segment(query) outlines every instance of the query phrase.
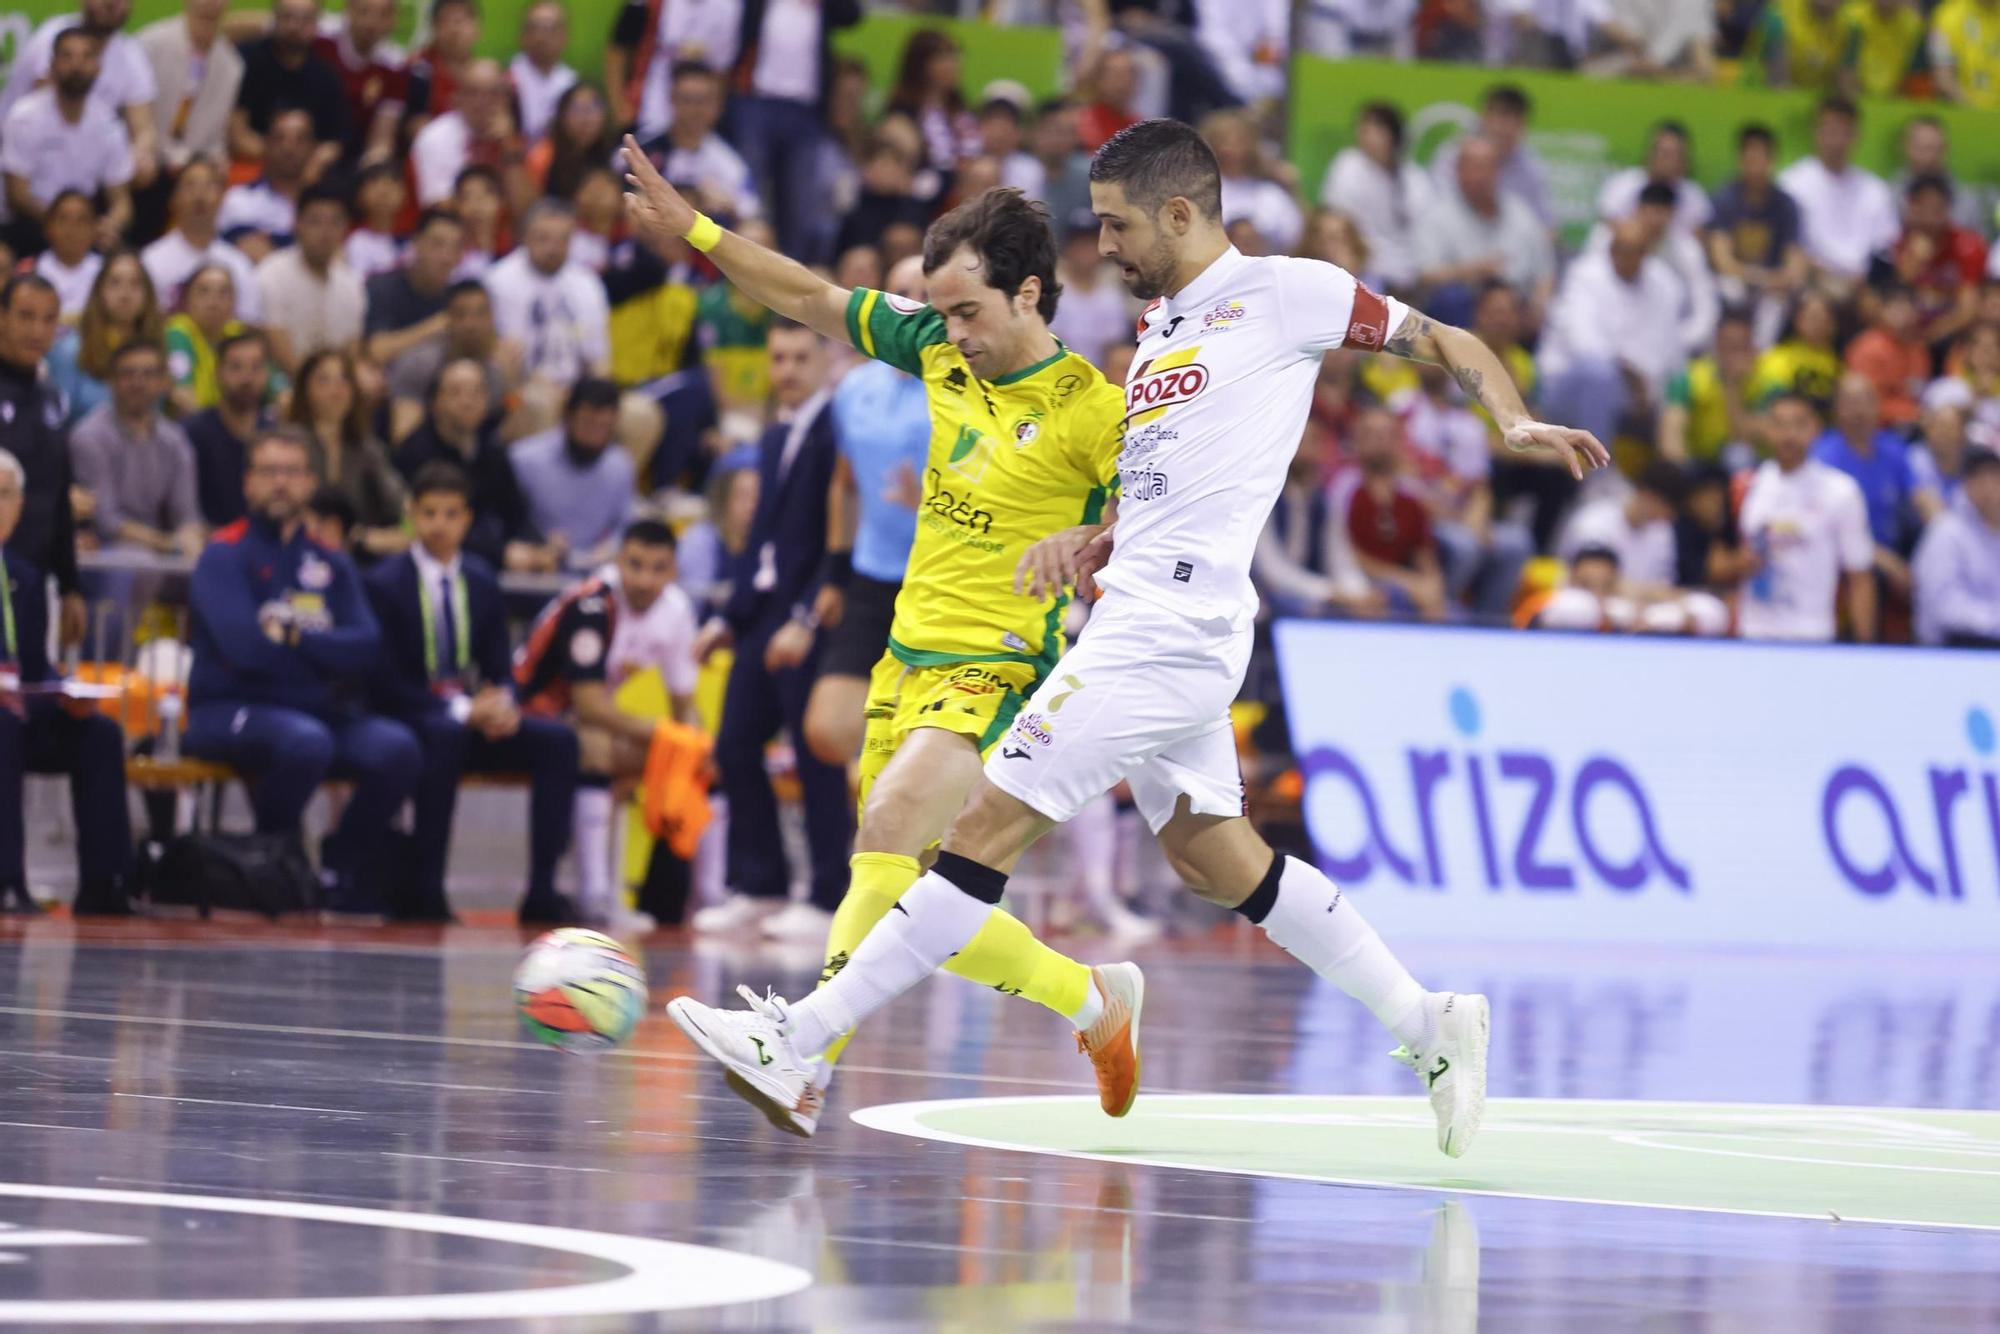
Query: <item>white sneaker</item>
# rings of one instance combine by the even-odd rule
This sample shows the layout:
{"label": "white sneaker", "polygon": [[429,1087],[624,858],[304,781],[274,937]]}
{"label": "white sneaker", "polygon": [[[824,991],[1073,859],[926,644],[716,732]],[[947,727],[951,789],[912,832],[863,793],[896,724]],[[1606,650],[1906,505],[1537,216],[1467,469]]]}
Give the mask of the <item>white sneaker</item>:
{"label": "white sneaker", "polygon": [[1108,935],[1116,942],[1126,945],[1144,944],[1157,939],[1163,932],[1163,925],[1156,919],[1139,915],[1121,906],[1106,913],[1104,925]]}
{"label": "white sneaker", "polygon": [[782,908],[782,900],[753,897],[741,894],[731,894],[720,903],[698,910],[689,921],[694,931],[709,933],[733,932],[745,929]]}
{"label": "white sneaker", "polygon": [[683,995],[668,1004],[667,1013],[686,1036],[725,1068],[732,1088],[777,1124],[781,1116],[808,1113],[808,1124],[816,1128],[819,1108],[805,1106],[820,1062],[799,1057],[786,1032],[788,1013],[785,1002],[774,994],[759,999],[746,985],[737,990],[752,1008],[742,1012],[712,1008]]}
{"label": "white sneaker", "polygon": [[833,918],[832,914],[807,902],[795,902],[763,920],[760,932],[766,939],[823,945],[828,936]]}
{"label": "white sneaker", "polygon": [[1430,1008],[1433,1037],[1422,1052],[1402,1047],[1391,1055],[1419,1074],[1427,1083],[1430,1101],[1437,1119],[1439,1148],[1449,1157],[1462,1157],[1468,1150],[1481,1125],[1485,1106],[1487,1054],[1491,1011],[1486,997],[1474,994],[1430,993],[1423,1003]]}
{"label": "white sneaker", "polygon": [[645,935],[657,929],[657,922],[651,915],[629,907],[621,901],[613,903],[596,924],[608,934],[616,936]]}
{"label": "white sneaker", "polygon": [[725,1077],[734,1092],[760,1110],[776,1129],[804,1138],[812,1138],[824,1109],[827,1088],[832,1080],[834,1067],[823,1059],[816,1058],[811,1061],[811,1083],[797,1101],[789,1107],[781,1107],[758,1094],[752,1086],[732,1069]]}

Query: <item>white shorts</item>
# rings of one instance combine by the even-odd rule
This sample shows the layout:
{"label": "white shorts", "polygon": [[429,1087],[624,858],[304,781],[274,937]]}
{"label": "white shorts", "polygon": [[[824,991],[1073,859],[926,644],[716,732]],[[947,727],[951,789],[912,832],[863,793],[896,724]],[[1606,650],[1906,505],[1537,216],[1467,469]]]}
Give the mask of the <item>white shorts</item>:
{"label": "white shorts", "polygon": [[1138,808],[1156,833],[1167,823],[1184,793],[1194,813],[1233,816],[1245,814],[1243,787],[1230,712],[1247,668],[1252,641],[1250,628],[1190,619],[1130,595],[1106,592],[1078,641],[1035,691],[986,761],[985,774],[994,784],[1054,821],[1065,822],[1122,779],[1128,781]]}

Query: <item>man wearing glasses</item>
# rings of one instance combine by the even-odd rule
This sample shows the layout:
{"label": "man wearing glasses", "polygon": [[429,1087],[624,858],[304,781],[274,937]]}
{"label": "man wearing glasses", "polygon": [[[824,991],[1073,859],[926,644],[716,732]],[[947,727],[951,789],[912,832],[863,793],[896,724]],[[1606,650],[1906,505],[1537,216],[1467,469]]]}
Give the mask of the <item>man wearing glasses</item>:
{"label": "man wearing glasses", "polygon": [[331,776],[354,785],[338,825],[320,848],[326,906],[336,911],[371,912],[383,907],[365,875],[369,850],[382,847],[390,820],[410,795],[422,763],[418,742],[406,726],[362,711],[358,682],[377,665],[380,633],[358,574],[344,553],[315,544],[303,531],[302,516],[316,486],[305,438],[289,427],[264,430],[252,444],[245,484],[248,516],[218,531],[196,564],[193,576],[187,753],[228,764],[255,780],[255,810],[259,832],[296,832],[303,809],[319,785]]}

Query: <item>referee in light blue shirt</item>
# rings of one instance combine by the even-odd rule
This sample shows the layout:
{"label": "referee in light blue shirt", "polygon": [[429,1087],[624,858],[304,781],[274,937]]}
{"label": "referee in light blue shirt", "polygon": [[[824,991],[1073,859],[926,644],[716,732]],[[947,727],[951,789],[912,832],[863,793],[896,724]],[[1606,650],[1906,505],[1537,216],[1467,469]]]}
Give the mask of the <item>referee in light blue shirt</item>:
{"label": "referee in light blue shirt", "polygon": [[[843,617],[822,648],[819,676],[808,704],[805,726],[808,743],[823,762],[845,766],[857,759],[863,739],[868,678],[886,648],[896,600],[914,538],[916,510],[932,429],[925,387],[920,379],[873,360],[849,372],[841,381],[831,403],[839,454],[829,504],[829,556],[835,580],[846,580]],[[927,299],[920,255],[901,261],[888,275],[888,291],[918,302]],[[846,568],[839,549],[851,534],[851,568]]]}

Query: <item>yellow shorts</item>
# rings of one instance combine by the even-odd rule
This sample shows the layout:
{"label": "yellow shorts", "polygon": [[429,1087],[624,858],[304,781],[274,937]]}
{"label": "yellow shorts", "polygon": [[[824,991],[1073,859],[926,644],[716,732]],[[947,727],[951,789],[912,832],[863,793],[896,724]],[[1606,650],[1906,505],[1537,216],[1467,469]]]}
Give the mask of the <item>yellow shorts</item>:
{"label": "yellow shorts", "polygon": [[859,763],[859,800],[864,808],[874,781],[888,765],[905,737],[916,728],[935,727],[961,734],[974,741],[983,755],[1006,734],[1024,700],[1035,689],[1044,673],[1040,664],[1025,662],[959,663],[913,668],[886,651],[871,672],[867,698],[865,739]]}

